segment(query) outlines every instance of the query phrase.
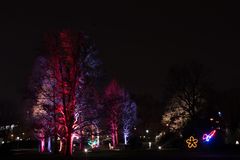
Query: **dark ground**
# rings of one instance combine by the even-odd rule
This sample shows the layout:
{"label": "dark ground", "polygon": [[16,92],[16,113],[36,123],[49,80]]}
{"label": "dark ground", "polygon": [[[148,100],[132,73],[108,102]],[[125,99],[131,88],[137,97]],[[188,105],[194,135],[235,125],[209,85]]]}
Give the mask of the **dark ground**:
{"label": "dark ground", "polygon": [[41,160],[45,159],[49,160],[56,159],[58,160],[69,159],[94,160],[106,160],[104,159],[111,160],[136,160],[134,159],[141,160],[160,160],[158,159],[167,160],[219,160],[217,159],[224,160],[226,159],[231,160],[236,160],[240,159],[240,152],[236,151],[213,152],[203,152],[171,151],[167,151],[161,150],[163,151],[109,151],[93,152],[85,154],[83,153],[72,156],[74,157],[68,158],[59,155],[47,154],[41,154],[34,152],[20,152],[14,153],[11,155],[2,155],[0,159],[2,160],[12,159],[37,160]]}

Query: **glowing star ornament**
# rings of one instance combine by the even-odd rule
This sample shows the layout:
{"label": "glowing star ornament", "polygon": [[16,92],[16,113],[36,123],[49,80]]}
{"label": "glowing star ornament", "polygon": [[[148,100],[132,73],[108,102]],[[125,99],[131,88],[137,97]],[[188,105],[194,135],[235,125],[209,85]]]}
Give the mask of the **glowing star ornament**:
{"label": "glowing star ornament", "polygon": [[190,148],[196,148],[197,147],[198,139],[196,139],[192,136],[189,136],[191,137],[187,139],[186,142],[188,146],[188,148],[192,149]]}

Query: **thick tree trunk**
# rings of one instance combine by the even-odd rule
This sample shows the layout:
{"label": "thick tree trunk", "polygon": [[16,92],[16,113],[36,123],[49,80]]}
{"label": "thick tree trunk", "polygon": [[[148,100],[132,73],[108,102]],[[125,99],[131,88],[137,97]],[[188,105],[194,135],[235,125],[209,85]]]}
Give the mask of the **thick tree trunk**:
{"label": "thick tree trunk", "polygon": [[128,142],[127,141],[128,136],[126,135],[128,134],[124,133],[124,143],[126,146]]}
{"label": "thick tree trunk", "polygon": [[100,139],[99,134],[99,130],[97,128],[97,147],[101,146],[100,145]]}
{"label": "thick tree trunk", "polygon": [[[54,153],[57,154],[59,153],[60,147],[58,147],[58,137],[55,133],[54,138],[54,144],[53,148],[54,146],[53,150],[54,148]],[[59,145],[60,145],[60,144],[59,143]]]}
{"label": "thick tree trunk", "polygon": [[112,145],[114,149],[116,145],[115,138],[115,126],[113,122],[111,125],[112,129],[111,133],[112,139]]}
{"label": "thick tree trunk", "polygon": [[115,135],[116,141],[115,139],[116,143],[115,141],[116,145],[118,145],[118,131],[116,123],[115,126]]}
{"label": "thick tree trunk", "polygon": [[66,144],[66,156],[72,156],[72,152],[73,140],[71,130],[69,130],[69,131]]}
{"label": "thick tree trunk", "polygon": [[48,137],[48,152],[52,152],[52,144],[51,146],[52,142],[51,137]]}
{"label": "thick tree trunk", "polygon": [[45,139],[44,138],[40,140],[40,152],[44,152],[45,148]]}

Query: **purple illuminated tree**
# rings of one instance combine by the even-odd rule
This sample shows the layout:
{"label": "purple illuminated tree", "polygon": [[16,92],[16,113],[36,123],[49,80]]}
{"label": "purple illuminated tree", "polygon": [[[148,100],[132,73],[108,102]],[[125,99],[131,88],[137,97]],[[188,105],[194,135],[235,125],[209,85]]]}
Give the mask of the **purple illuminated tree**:
{"label": "purple illuminated tree", "polygon": [[134,126],[136,123],[136,115],[137,117],[136,112],[137,108],[135,102],[131,100],[128,94],[126,93],[125,92],[125,97],[123,106],[122,111],[122,120],[123,132],[124,144],[126,145],[128,144],[128,140],[131,135],[131,131],[133,130]]}
{"label": "purple illuminated tree", "polygon": [[119,142],[119,132],[123,132],[124,143],[127,144],[129,136],[131,135],[131,132],[135,124],[136,120],[136,105],[134,101],[130,99],[130,97],[128,93],[122,88],[120,86],[117,82],[116,80],[112,80],[105,90],[105,110],[107,114],[107,122],[110,129],[111,136],[112,140],[112,145],[114,149]]}

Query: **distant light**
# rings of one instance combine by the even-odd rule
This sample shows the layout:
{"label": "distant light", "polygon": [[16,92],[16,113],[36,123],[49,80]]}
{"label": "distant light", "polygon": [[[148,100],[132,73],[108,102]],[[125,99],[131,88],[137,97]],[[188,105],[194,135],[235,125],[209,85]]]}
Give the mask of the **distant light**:
{"label": "distant light", "polygon": [[146,133],[149,133],[149,130],[146,130]]}
{"label": "distant light", "polygon": [[11,138],[12,137],[15,135],[11,134]]}
{"label": "distant light", "polygon": [[210,121],[213,121],[215,119],[211,118],[210,117]]}
{"label": "distant light", "polygon": [[60,140],[60,137],[57,137],[57,140]]}
{"label": "distant light", "polygon": [[134,127],[134,130],[136,130],[136,127]]}
{"label": "distant light", "polygon": [[169,126],[169,124],[166,124],[166,126]]}
{"label": "distant light", "polygon": [[152,144],[153,143],[149,142],[149,149],[151,149]]}
{"label": "distant light", "polygon": [[219,110],[218,115],[221,117],[222,116],[221,112]]}
{"label": "distant light", "polygon": [[21,137],[16,137],[16,140],[19,140],[20,138]]}
{"label": "distant light", "polygon": [[239,145],[239,141],[238,140],[234,143],[237,145]]}
{"label": "distant light", "polygon": [[0,143],[4,144],[6,142],[3,141]]}
{"label": "distant light", "polygon": [[161,150],[163,148],[160,146],[158,146],[158,149]]}
{"label": "distant light", "polygon": [[85,148],[84,151],[86,154],[88,151],[88,149]]}
{"label": "distant light", "polygon": [[25,135],[24,131],[22,134],[23,135]]}
{"label": "distant light", "polygon": [[142,137],[145,138],[145,136]]}
{"label": "distant light", "polygon": [[24,140],[20,138],[20,141]]}

